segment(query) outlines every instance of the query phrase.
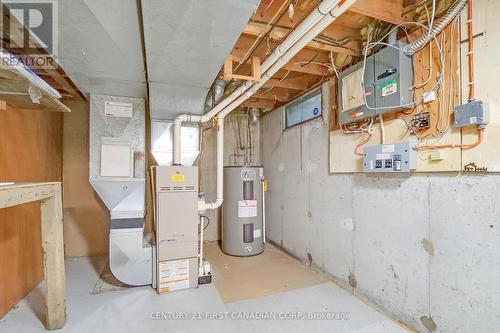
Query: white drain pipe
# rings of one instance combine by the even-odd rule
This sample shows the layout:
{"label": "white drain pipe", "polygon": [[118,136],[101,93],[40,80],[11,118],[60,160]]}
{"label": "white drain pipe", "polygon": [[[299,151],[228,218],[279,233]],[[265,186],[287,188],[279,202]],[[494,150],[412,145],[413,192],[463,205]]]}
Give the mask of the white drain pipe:
{"label": "white drain pipe", "polygon": [[[323,0],[286,38],[261,65],[261,71],[265,72],[296,43],[323,18],[341,1],[339,0]],[[208,112],[201,116],[185,114],[181,114],[175,118],[174,123],[173,156],[173,165],[180,165],[181,161],[181,155],[180,128],[183,122],[194,122],[203,123],[209,121],[233,101],[241,95],[252,86],[253,81],[246,81],[237,88],[227,97],[214,107]]]}
{"label": "white drain pipe", "polygon": [[218,116],[217,121],[217,195],[216,202],[207,204],[206,209],[215,209],[221,206],[223,201],[223,162],[224,117],[250,97],[259,89],[277,72],[284,66],[301,50],[320,33],[330,25],[336,18],[342,14],[358,0],[346,0],[338,7],[339,0],[329,1],[325,0],[295,29],[290,34],[283,43],[279,45],[271,55],[262,65],[262,69],[264,73],[258,83],[247,81],[238,88],[229,96],[221,102],[209,112],[201,116],[196,116],[184,114],[177,117],[174,122],[174,164],[180,164],[180,129],[183,122],[206,122],[216,115]]}

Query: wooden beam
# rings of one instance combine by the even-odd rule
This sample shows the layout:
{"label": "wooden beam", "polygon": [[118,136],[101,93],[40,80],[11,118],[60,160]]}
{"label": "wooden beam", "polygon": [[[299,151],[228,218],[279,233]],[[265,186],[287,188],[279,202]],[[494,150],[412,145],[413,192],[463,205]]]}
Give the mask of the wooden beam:
{"label": "wooden beam", "polygon": [[225,61],[224,66],[223,75],[223,79],[227,81],[232,79],[243,80],[247,80],[255,82],[259,82],[261,78],[260,58],[255,56],[252,57],[252,70],[251,68],[252,75],[250,76],[245,75],[241,75],[233,73],[233,55],[230,54]]}
{"label": "wooden beam", "polygon": [[321,76],[327,76],[331,75],[327,67],[321,65],[315,64],[299,64],[293,63],[293,58],[292,61],[285,65],[282,69],[289,71],[297,72]]}
{"label": "wooden beam", "polygon": [[251,98],[247,100],[240,105],[243,107],[253,107],[265,109],[273,109],[276,103],[274,101],[268,100],[259,99],[252,97]]}
{"label": "wooden beam", "polygon": [[[284,70],[309,74],[321,76],[327,76],[331,75],[327,67],[321,65],[315,64],[302,64],[303,60],[301,61],[295,57],[287,64],[282,68]],[[246,52],[240,49],[233,49],[232,54],[232,60],[235,62],[239,62],[242,58]],[[301,64],[295,64],[299,61]],[[308,63],[306,59],[304,62]]]}
{"label": "wooden beam", "polygon": [[350,11],[387,22],[394,24],[399,24],[405,21],[403,15],[403,9],[401,0],[358,0],[350,7],[349,11]]}
{"label": "wooden beam", "polygon": [[0,186],[0,208],[6,208],[36,201],[41,201],[41,223],[42,243],[44,251],[44,275],[45,285],[44,289],[46,306],[46,319],[45,326],[47,330],[54,330],[62,328],[66,322],[65,283],[64,252],[61,188],[61,183],[28,183],[24,184],[16,184]]}
{"label": "wooden beam", "polygon": [[264,94],[257,92],[256,94],[252,95],[252,98],[260,99],[269,101],[280,102],[286,102],[290,99],[288,97],[278,93],[274,93],[271,89],[271,91],[265,94]]}
{"label": "wooden beam", "polygon": [[[331,51],[337,53],[345,54],[353,56],[358,56],[361,51],[344,47],[330,45],[316,40],[314,40],[307,44],[306,48],[314,50],[329,52]],[[256,38],[264,34],[266,29],[266,25],[261,23],[249,22],[243,32],[244,35],[254,37]],[[277,42],[281,42],[285,36],[289,33],[290,29],[281,27],[274,27],[269,36],[270,39]],[[337,25],[339,29],[346,29],[341,26]],[[350,31],[347,35],[351,34]]]}
{"label": "wooden beam", "polygon": [[304,91],[308,89],[310,85],[306,82],[302,81],[288,80],[284,80],[282,81],[278,79],[270,79],[265,83],[263,87],[266,88],[276,87],[281,88],[295,90]]}

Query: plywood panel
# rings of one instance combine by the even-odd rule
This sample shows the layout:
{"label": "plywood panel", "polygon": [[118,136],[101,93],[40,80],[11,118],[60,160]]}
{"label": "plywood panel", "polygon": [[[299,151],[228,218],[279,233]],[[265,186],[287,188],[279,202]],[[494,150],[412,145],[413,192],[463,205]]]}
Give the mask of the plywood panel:
{"label": "plywood panel", "polygon": [[[0,182],[5,181],[25,182],[32,181],[60,181],[62,169],[62,114],[37,110],[14,109],[8,105],[7,110],[0,111]],[[43,276],[41,239],[40,234],[40,203],[32,203],[16,207],[0,210],[0,318],[42,280]]]}
{"label": "plywood panel", "polygon": [[[445,56],[445,65],[443,89],[441,93],[441,104],[436,101],[426,104],[422,103],[422,96],[425,92],[432,91],[436,85],[437,75],[441,69],[438,50],[436,44],[428,45],[414,56],[415,85],[418,87],[415,91],[415,99],[418,103],[414,110],[396,115],[386,115],[384,118],[386,138],[386,143],[397,142],[408,140],[415,137],[407,132],[407,125],[414,115],[423,112],[431,112],[431,123],[429,129],[418,133],[422,145],[461,144],[461,131],[452,127],[452,114],[454,106],[459,103],[459,94],[460,90],[458,68],[458,34],[458,24],[452,34],[452,26],[448,26],[443,35],[438,36],[438,40],[444,36],[443,52]],[[337,173],[362,172],[362,157],[354,153],[355,147],[365,139],[367,134],[357,135],[347,135],[340,129],[334,129],[330,135],[330,172]],[[446,149],[441,151],[443,161],[431,161],[429,157],[431,151],[419,151],[417,162],[417,172],[458,171],[462,169],[461,162],[462,153],[460,149]],[[380,127],[377,120],[374,126],[376,130],[365,146],[375,145],[381,143]],[[430,66],[429,50],[432,46],[432,71],[429,70]],[[452,47],[454,56],[452,60],[450,56]],[[452,71],[455,78],[452,82],[451,78]]]}
{"label": "plywood panel", "polygon": [[89,182],[89,154],[88,150],[89,144],[89,106],[87,102],[81,101],[73,101],[66,103],[73,111],[64,115],[63,189],[64,195],[63,207],[65,228],[64,235],[66,246],[66,257],[90,256],[104,254],[108,252],[109,212],[95,192]]}
{"label": "plywood panel", "polygon": [[[487,167],[489,171],[500,172],[500,154],[498,154],[498,142],[500,142],[500,99],[498,77],[500,70],[500,46],[498,42],[498,31],[500,31],[500,2],[481,0],[474,2],[473,24],[475,37],[474,42],[476,99],[488,102],[490,107],[490,121],[485,130],[484,142],[479,146],[473,149],[464,151],[462,163],[465,165],[474,161],[479,167]],[[462,57],[463,61],[462,68],[463,75],[462,88],[464,92],[463,101],[466,104],[468,97],[468,67],[466,55],[468,51],[468,43],[462,43]],[[477,139],[477,130],[472,127],[463,129],[463,143],[474,143]],[[466,18],[463,18],[462,23],[463,30],[462,39],[466,39],[467,33],[465,29],[466,25]]]}

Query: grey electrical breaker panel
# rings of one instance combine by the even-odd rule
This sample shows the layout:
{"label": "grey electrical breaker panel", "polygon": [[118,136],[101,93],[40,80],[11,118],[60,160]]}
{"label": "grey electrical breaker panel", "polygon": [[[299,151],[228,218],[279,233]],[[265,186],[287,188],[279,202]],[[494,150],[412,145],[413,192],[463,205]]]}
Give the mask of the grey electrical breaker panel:
{"label": "grey electrical breaker panel", "polygon": [[364,72],[364,85],[362,85],[363,70],[364,62],[356,64],[340,74],[338,80],[338,94],[339,98],[338,117],[339,125],[348,124],[387,113],[410,109],[414,99],[413,91],[409,89],[413,84],[413,72],[412,57],[405,54],[399,50],[406,44],[398,42],[392,47],[386,47],[375,54],[367,57]]}
{"label": "grey electrical breaker panel", "polygon": [[379,145],[366,147],[364,148],[363,157],[363,168],[364,172],[375,173],[404,173],[416,169],[417,165],[417,159],[416,142],[411,141],[399,142],[401,143]]}

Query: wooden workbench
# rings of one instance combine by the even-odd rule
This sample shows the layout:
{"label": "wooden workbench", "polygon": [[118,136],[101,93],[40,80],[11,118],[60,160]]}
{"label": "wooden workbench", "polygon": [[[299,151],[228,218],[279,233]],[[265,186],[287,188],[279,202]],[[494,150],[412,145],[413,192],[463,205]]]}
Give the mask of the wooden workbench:
{"label": "wooden workbench", "polygon": [[42,243],[44,254],[44,288],[46,307],[46,318],[45,327],[49,330],[53,330],[61,328],[66,324],[65,284],[64,253],[61,187],[61,183],[55,182],[53,183],[18,183],[10,185],[0,185],[0,209],[37,201],[41,201],[41,221]]}

